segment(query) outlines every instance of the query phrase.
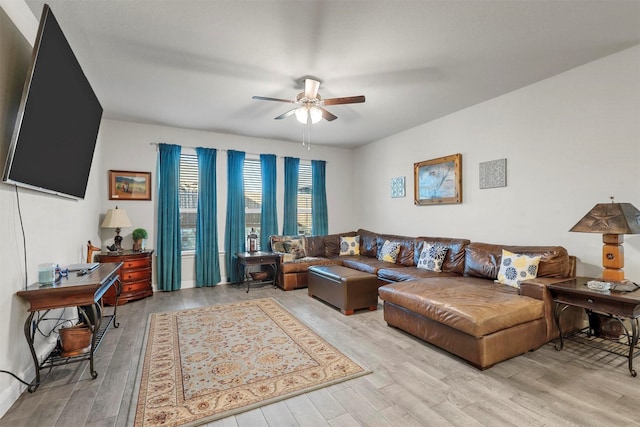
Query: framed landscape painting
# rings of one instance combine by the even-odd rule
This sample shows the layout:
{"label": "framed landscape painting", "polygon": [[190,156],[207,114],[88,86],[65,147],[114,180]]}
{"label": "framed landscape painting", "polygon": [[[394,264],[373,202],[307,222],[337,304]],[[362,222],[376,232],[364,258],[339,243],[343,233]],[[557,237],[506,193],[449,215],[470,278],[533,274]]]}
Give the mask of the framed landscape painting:
{"label": "framed landscape painting", "polygon": [[109,200],[151,200],[151,172],[145,172],[125,171],[109,170]]}
{"label": "framed landscape painting", "polygon": [[444,204],[457,204],[462,203],[462,184],[461,153],[425,161],[414,164],[414,204],[419,205]]}

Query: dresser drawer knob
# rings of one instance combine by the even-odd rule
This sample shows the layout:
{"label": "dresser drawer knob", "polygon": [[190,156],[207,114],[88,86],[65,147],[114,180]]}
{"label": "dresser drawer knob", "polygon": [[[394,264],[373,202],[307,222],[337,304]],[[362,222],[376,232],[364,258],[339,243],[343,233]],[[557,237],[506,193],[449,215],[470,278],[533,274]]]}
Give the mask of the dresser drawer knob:
{"label": "dresser drawer knob", "polygon": [[589,298],[587,301],[588,303],[592,304],[595,302],[593,300]]}

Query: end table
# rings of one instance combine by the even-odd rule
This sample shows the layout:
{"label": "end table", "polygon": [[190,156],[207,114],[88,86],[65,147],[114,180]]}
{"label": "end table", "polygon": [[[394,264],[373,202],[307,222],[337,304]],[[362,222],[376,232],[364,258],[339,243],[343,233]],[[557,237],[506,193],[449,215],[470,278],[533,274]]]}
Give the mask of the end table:
{"label": "end table", "polygon": [[[273,271],[273,277],[269,280],[246,280],[247,286],[246,292],[248,293],[251,284],[271,284],[275,286],[275,282],[277,274],[278,264],[279,264],[281,255],[279,253],[263,251],[257,251],[253,252],[240,252],[236,253],[238,260],[238,275],[241,279],[240,284],[244,283],[248,272],[251,266],[269,266]],[[245,267],[245,273],[242,272],[242,267]]]}
{"label": "end table", "polygon": [[[601,291],[591,289],[587,286],[587,282],[595,279],[584,277],[579,277],[548,285],[549,290],[555,303],[554,319],[559,332],[559,343],[554,347],[559,351],[563,349],[564,339],[579,338],[581,343],[614,354],[628,358],[628,366],[631,376],[636,377],[637,374],[633,367],[634,352],[637,347],[640,330],[639,320],[640,316],[640,291],[637,287],[615,283],[611,290]],[[561,314],[570,306],[583,308],[591,316],[592,312],[601,313],[620,323],[624,332],[623,339],[626,343],[605,338],[597,338],[593,332],[592,326],[564,335],[560,325]],[[625,319],[629,321],[631,330],[624,324]]]}

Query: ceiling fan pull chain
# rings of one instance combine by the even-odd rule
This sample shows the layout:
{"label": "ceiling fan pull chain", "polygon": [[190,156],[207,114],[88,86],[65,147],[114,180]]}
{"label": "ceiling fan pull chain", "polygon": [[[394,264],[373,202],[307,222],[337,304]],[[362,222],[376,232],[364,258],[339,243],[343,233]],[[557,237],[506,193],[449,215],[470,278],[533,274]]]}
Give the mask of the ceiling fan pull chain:
{"label": "ceiling fan pull chain", "polygon": [[311,143],[310,138],[310,131],[312,122],[310,116],[307,112],[307,123],[303,125],[302,134],[302,146],[305,147],[310,151],[311,147],[310,146]]}
{"label": "ceiling fan pull chain", "polygon": [[309,111],[307,111],[307,123],[305,127],[306,127],[307,136],[306,147],[309,152],[311,148],[311,140],[310,136],[311,130],[312,120],[311,115]]}
{"label": "ceiling fan pull chain", "polygon": [[307,136],[307,127],[308,126],[304,125],[302,127],[302,146],[305,147],[307,146],[306,140]]}

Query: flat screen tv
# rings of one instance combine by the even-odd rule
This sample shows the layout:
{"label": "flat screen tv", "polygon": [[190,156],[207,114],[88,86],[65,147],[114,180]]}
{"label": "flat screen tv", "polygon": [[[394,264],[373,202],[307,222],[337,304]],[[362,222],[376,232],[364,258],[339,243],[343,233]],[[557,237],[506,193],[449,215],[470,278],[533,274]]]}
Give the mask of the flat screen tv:
{"label": "flat screen tv", "polygon": [[3,174],[3,181],[12,184],[76,199],[84,199],[103,109],[49,6],[44,5],[31,62],[27,76]]}

